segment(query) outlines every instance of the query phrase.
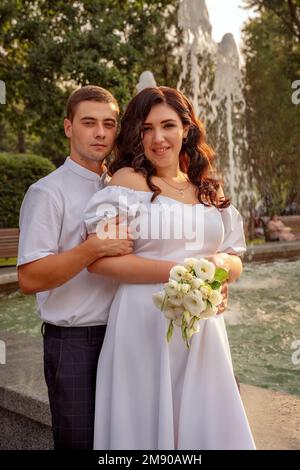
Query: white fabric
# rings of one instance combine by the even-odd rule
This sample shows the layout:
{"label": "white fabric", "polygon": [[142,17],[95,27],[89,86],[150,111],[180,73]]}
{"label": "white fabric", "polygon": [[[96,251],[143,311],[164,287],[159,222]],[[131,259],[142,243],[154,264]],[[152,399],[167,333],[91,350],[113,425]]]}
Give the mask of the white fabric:
{"label": "white fabric", "polygon": [[[233,373],[230,351],[223,316],[217,316],[201,322],[200,333],[193,336],[190,350],[186,350],[180,331],[176,326],[170,345],[166,340],[167,321],[152,302],[152,294],[162,289],[162,284],[139,285],[120,284],[110,310],[107,330],[98,365],[95,419],[94,449],[255,449],[254,443]],[[185,239],[138,239],[135,243],[135,253],[148,258],[173,259],[182,262],[185,257],[195,256],[199,257],[215,253],[222,249],[240,253],[246,250],[241,219],[236,209],[231,206],[221,213],[215,208],[207,208],[202,205],[189,206],[161,195],[151,205],[149,193],[112,186],[106,188],[94,196],[87,209],[86,223],[90,231],[94,230],[98,219],[111,217],[116,212],[108,206],[118,207],[119,197],[127,198],[129,210],[134,206],[139,208],[141,226],[153,209],[156,213],[162,210],[164,226],[169,213],[174,205],[186,210],[184,224],[195,217],[195,210],[200,208],[203,216],[202,224],[197,224],[201,246],[187,251]],[[173,223],[178,227],[182,221],[177,213]]]}
{"label": "white fabric", "polygon": [[[20,233],[18,266],[40,259],[47,256],[60,253],[75,247],[82,242],[80,234],[84,210],[91,197],[107,184],[108,178],[106,173],[100,176],[93,172],[84,168],[69,158],[65,162],[61,167],[32,185],[28,190],[23,201],[20,214]],[[90,273],[85,269],[72,279],[61,286],[54,289],[37,294],[38,311],[42,321],[62,326],[89,326],[106,324],[108,311],[117,287],[117,283],[113,281],[95,274]]]}

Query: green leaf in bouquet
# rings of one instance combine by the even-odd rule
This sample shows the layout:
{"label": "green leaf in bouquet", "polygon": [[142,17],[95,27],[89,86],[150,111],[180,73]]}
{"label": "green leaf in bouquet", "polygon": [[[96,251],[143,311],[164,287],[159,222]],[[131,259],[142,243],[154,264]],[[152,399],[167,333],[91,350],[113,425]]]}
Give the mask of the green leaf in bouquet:
{"label": "green leaf in bouquet", "polygon": [[183,316],[182,321],[181,327],[182,337],[184,341],[187,341],[187,324]]}
{"label": "green leaf in bouquet", "polygon": [[173,333],[174,327],[173,322],[171,319],[170,321],[166,337],[168,342],[171,340]]}
{"label": "green leaf in bouquet", "polygon": [[161,311],[163,311],[167,300],[168,299],[168,295],[166,294],[165,294],[161,308]]}
{"label": "green leaf in bouquet", "polygon": [[213,281],[214,282],[210,283],[210,287],[214,290],[216,290],[220,288],[221,286],[221,282],[219,281],[215,281],[217,280]]}
{"label": "green leaf in bouquet", "polygon": [[214,281],[218,281],[222,283],[223,282],[227,280],[229,276],[228,271],[222,268],[218,268],[218,266],[215,271],[215,274]]}

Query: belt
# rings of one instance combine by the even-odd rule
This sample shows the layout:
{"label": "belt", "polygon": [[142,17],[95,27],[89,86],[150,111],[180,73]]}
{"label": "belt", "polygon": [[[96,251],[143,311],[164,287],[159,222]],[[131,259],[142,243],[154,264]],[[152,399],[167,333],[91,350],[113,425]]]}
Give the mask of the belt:
{"label": "belt", "polygon": [[41,329],[43,336],[50,336],[58,338],[85,338],[100,337],[104,334],[106,329],[106,325],[87,326],[83,327],[80,326],[76,327],[64,327],[51,324],[47,323],[43,323]]}

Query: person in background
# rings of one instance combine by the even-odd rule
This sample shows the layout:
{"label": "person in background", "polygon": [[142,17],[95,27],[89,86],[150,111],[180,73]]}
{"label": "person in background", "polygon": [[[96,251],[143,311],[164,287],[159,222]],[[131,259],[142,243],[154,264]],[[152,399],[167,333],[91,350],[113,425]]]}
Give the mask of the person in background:
{"label": "person in background", "polygon": [[292,229],[284,224],[279,218],[277,214],[274,214],[271,218],[267,225],[267,228],[269,233],[270,239],[272,239],[282,241],[290,241],[295,240],[295,236],[291,232]]}

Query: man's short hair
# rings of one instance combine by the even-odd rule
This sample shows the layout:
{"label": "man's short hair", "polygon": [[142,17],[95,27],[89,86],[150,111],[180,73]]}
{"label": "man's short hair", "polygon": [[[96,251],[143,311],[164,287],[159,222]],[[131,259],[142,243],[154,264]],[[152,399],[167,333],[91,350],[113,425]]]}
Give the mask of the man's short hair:
{"label": "man's short hair", "polygon": [[87,85],[89,86],[84,86],[79,89],[75,90],[70,96],[67,102],[66,112],[67,118],[71,121],[73,120],[78,104],[83,101],[96,101],[104,103],[112,103],[116,105],[117,111],[119,111],[119,108],[117,100],[114,97],[109,91],[101,87],[93,85]]}

